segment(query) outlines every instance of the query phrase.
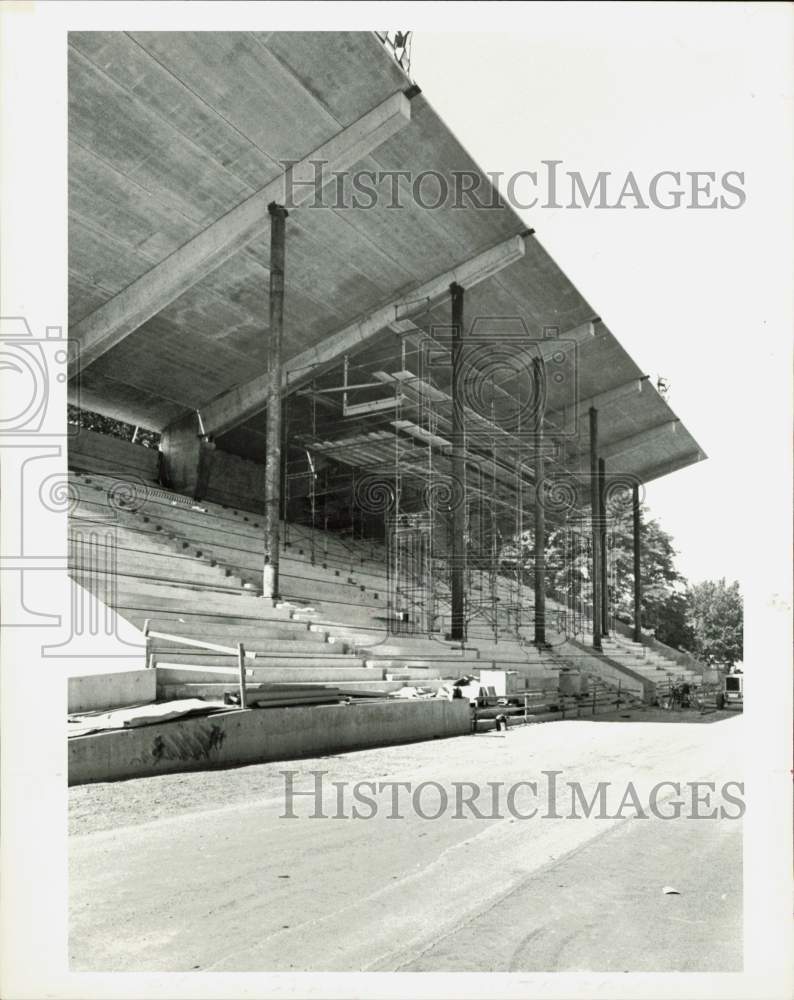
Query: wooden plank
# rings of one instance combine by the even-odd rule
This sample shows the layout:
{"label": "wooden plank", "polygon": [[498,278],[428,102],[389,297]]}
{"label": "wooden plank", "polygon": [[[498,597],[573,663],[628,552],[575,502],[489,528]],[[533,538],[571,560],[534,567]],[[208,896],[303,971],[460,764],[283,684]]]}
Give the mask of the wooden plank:
{"label": "wooden plank", "polygon": [[313,181],[315,173],[314,161],[322,160],[328,179],[336,171],[345,171],[410,121],[410,103],[403,93],[396,93],[298,162],[295,166],[226,213],[164,260],[121,291],[104,305],[70,329],[70,338],[80,344],[80,358],[69,374],[74,375],[78,365],[84,368],[119,342],[267,229],[269,224],[268,205],[272,202],[284,202],[291,190],[291,208],[314,198],[314,187],[300,182]]}

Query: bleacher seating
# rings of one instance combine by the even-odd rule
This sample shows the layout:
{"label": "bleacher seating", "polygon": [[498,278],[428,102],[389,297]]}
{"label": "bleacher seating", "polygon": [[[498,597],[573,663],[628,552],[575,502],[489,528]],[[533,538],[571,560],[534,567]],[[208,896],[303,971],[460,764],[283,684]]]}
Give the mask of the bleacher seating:
{"label": "bleacher seating", "polygon": [[[450,619],[450,597],[445,580],[434,580],[434,608],[437,632],[410,634],[401,617],[404,610],[415,623],[428,620],[420,590],[407,589],[414,597],[400,604],[400,618],[390,606],[386,548],[379,541],[355,539],[293,523],[282,523],[280,559],[281,602],[277,606],[259,597],[263,556],[262,522],[258,514],[208,501],[197,502],[155,484],[151,453],[145,463],[126,458],[115,470],[122,451],[147,451],[122,444],[105,459],[95,446],[86,459],[80,452],[73,456],[70,486],[74,501],[69,523],[71,575],[84,586],[98,593],[135,626],[175,637],[150,639],[150,649],[163,691],[183,693],[220,685],[237,660],[231,653],[189,646],[178,640],[212,643],[230,649],[240,642],[256,657],[249,663],[254,681],[333,684],[347,691],[387,693],[407,683],[431,689],[487,666],[518,671],[539,691],[555,686],[559,670],[571,664],[564,653],[563,606],[547,598],[548,651],[533,646],[531,626],[516,627],[515,603],[531,610],[532,590],[502,576],[485,581],[481,610],[468,621],[466,644],[447,641],[443,635]],[[653,681],[662,691],[675,680],[697,680],[695,675],[664,655],[614,635],[604,641],[604,651],[611,661]]]}
{"label": "bleacher seating", "polygon": [[[285,525],[280,559],[283,601],[277,607],[258,598],[255,573],[262,565],[261,524],[253,514],[210,503],[195,504],[181,495],[153,486],[126,496],[118,491],[120,477],[75,471],[70,474],[75,505],[70,518],[71,575],[88,589],[113,590],[112,605],[139,629],[148,621],[150,630],[228,647],[242,641],[247,652],[256,654],[251,675],[254,681],[332,683],[345,689],[388,692],[407,682],[431,688],[487,665],[499,665],[535,676],[539,685],[555,679],[559,663],[514,640],[476,639],[462,646],[437,636],[395,635],[389,627],[386,572],[372,543],[343,542],[329,533],[316,532],[313,539],[302,526]],[[237,660],[230,654],[186,646],[175,639],[151,639],[151,652],[165,686],[207,682],[211,668],[232,668]],[[112,553],[103,564],[95,552],[111,552],[106,542],[95,548],[102,538],[112,540]]]}

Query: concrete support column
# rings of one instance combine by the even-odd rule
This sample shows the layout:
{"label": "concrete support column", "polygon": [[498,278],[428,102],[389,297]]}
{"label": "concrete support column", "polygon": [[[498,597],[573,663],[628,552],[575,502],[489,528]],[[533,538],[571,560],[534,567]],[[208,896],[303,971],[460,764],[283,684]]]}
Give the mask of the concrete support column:
{"label": "concrete support column", "polygon": [[542,390],[545,374],[542,358],[534,358],[533,363],[533,375],[539,402],[536,414],[534,431],[536,455],[535,466],[534,554],[534,641],[536,645],[546,645],[545,625],[546,621],[545,588],[545,553],[546,535],[543,484],[545,475],[543,445],[543,426],[544,416],[542,402],[544,395]]}
{"label": "concrete support column", "polygon": [[285,225],[288,212],[284,207],[271,203],[269,207],[271,232],[270,251],[269,322],[269,345],[267,403],[267,427],[265,473],[263,598],[275,599],[279,597],[279,566],[281,479],[282,468],[281,457],[281,402],[285,245]]}
{"label": "concrete support column", "polygon": [[600,592],[601,588],[600,559],[600,512],[598,478],[598,417],[597,410],[591,407],[589,412],[591,513],[591,532],[592,554],[591,576],[592,580],[592,614],[593,648],[601,652],[601,609]]}
{"label": "concrete support column", "polygon": [[197,500],[203,499],[207,494],[215,446],[205,433],[197,412],[190,412],[175,421],[162,431],[160,445],[160,478],[165,487],[190,496]]}
{"label": "concrete support column", "polygon": [[642,592],[640,559],[641,555],[640,539],[641,517],[639,495],[639,486],[635,483],[632,489],[633,529],[633,554],[634,612],[633,616],[634,624],[633,637],[635,642],[641,642],[641,602]]}
{"label": "concrete support column", "polygon": [[605,460],[599,457],[598,464],[599,506],[600,522],[600,586],[601,608],[601,627],[603,636],[609,636],[609,600],[607,546],[607,529],[605,491],[606,486],[605,475]]}
{"label": "concrete support column", "polygon": [[464,288],[454,282],[450,286],[452,321],[452,436],[452,456],[453,497],[456,501],[453,507],[452,522],[451,567],[451,639],[464,642],[466,634],[465,609],[465,568],[466,564],[465,525],[467,500],[465,487],[464,418],[462,388],[459,384],[462,374],[462,353]]}

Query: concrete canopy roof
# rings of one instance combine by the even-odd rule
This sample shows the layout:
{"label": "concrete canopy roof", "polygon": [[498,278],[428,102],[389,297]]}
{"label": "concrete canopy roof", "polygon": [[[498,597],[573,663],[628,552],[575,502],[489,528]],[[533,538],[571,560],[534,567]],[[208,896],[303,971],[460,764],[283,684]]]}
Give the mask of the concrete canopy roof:
{"label": "concrete canopy roof", "polygon": [[[69,308],[71,330],[283,172],[283,162],[303,158],[411,83],[372,32],[156,32],[94,32],[69,34]],[[410,197],[410,185],[401,180],[400,208],[390,208],[392,180],[379,184],[380,197],[372,208],[303,205],[287,219],[285,350],[287,362],[381,305],[526,230],[523,222],[509,207],[425,209]],[[269,248],[265,231],[83,368],[76,403],[158,431],[189,409],[196,409],[267,369]],[[465,292],[466,326],[478,317],[521,317],[531,337],[542,338],[547,327],[558,327],[561,338],[597,315],[536,240],[527,236],[523,257]],[[611,466],[648,480],[706,457],[680,421],[670,433],[655,429],[677,418],[648,382],[643,389],[600,410],[600,437]],[[355,170],[435,170],[450,178],[453,171],[475,171],[490,192],[484,175],[420,93],[410,99],[410,123],[357,162]],[[560,411],[570,400],[572,383],[578,400],[590,399],[644,375],[601,321],[575,351],[574,381],[551,387],[546,411]],[[398,370],[401,351],[393,330],[385,328],[350,354],[357,371]],[[218,440],[222,447],[262,460],[265,416],[259,414]],[[450,323],[447,297],[430,304],[413,322],[426,333]],[[576,442],[565,440],[567,459],[576,467]],[[328,418],[343,435],[345,418]]]}

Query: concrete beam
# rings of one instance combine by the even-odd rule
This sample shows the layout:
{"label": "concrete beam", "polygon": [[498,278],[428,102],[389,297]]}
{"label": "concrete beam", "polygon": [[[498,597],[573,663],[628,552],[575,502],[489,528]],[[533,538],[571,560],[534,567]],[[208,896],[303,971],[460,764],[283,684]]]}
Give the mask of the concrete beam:
{"label": "concrete beam", "polygon": [[69,338],[79,345],[79,353],[69,370],[70,378],[120,342],[127,336],[269,228],[268,204],[274,202],[294,208],[315,197],[315,163],[322,161],[323,176],[332,181],[334,172],[347,170],[407,125],[410,120],[410,100],[401,92],[393,95],[322,145],[208,227],[70,329]]}
{"label": "concrete beam", "polygon": [[698,449],[687,453],[683,455],[643,469],[636,473],[638,479],[643,483],[647,483],[704,460],[708,457],[705,453]]}
{"label": "concrete beam", "polygon": [[197,412],[191,411],[164,429],[161,436],[160,449],[162,456],[161,468],[163,483],[167,488],[189,495],[198,501],[205,497],[208,489],[215,446],[203,432],[201,421]]}
{"label": "concrete beam", "polygon": [[579,427],[579,418],[586,416],[590,408],[595,408],[600,412],[612,405],[642,392],[647,377],[634,379],[593,396],[577,401],[570,406],[548,413],[545,418],[547,427],[551,429],[558,427],[566,428],[575,426]]}
{"label": "concrete beam", "polygon": [[[605,459],[613,459],[617,456],[636,448],[649,446],[657,441],[675,433],[680,420],[669,420],[631,435],[608,442],[601,446],[598,454]],[[587,454],[586,449],[581,450],[575,449],[570,453],[570,458],[573,462]]]}
{"label": "concrete beam", "polygon": [[[425,311],[430,303],[448,294],[449,286],[454,283],[469,288],[521,258],[525,252],[524,236],[516,235],[421,285],[397,297],[365,317],[326,337],[321,343],[298,354],[285,363],[283,390],[288,393],[296,390],[388,326],[412,313]],[[262,374],[228,391],[201,408],[208,434],[216,436],[238,425],[263,410],[267,404],[267,374]]]}
{"label": "concrete beam", "polygon": [[601,448],[600,455],[605,459],[612,459],[619,455],[626,453],[638,447],[645,447],[676,432],[679,420],[671,420],[656,426],[607,444]]}

